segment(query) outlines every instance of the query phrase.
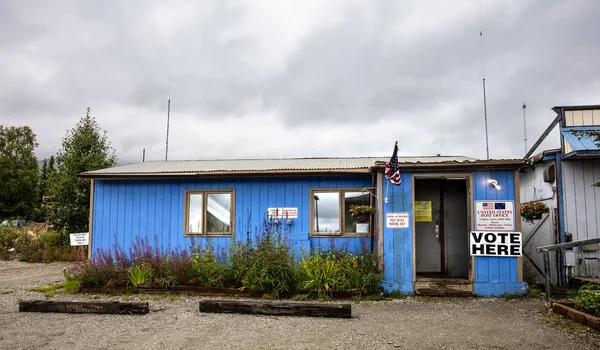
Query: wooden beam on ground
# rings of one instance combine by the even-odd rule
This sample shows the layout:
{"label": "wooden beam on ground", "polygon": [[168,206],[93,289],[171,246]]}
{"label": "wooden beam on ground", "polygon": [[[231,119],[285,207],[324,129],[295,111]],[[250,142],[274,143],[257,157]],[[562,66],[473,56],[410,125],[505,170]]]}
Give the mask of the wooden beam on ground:
{"label": "wooden beam on ground", "polygon": [[267,315],[290,316],[327,317],[336,318],[351,318],[351,304],[332,304],[310,303],[286,303],[258,301],[202,300],[199,304],[199,311],[207,313],[230,313],[253,314]]}
{"label": "wooden beam on ground", "polygon": [[149,304],[146,302],[78,302],[56,301],[47,301],[38,300],[34,301],[21,301],[19,304],[19,312],[45,312],[68,313],[85,313],[108,314],[145,314],[149,313]]}

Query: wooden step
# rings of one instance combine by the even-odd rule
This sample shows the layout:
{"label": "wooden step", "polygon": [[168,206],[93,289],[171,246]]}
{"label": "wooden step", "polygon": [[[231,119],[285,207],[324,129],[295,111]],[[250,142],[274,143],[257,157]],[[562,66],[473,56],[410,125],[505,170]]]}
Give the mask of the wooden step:
{"label": "wooden step", "polygon": [[469,292],[473,292],[473,283],[438,283],[434,281],[415,281],[415,290],[421,289],[444,290],[465,291]]}
{"label": "wooden step", "polygon": [[459,290],[443,289],[416,289],[416,295],[424,296],[437,297],[474,297],[477,295],[472,291]]}

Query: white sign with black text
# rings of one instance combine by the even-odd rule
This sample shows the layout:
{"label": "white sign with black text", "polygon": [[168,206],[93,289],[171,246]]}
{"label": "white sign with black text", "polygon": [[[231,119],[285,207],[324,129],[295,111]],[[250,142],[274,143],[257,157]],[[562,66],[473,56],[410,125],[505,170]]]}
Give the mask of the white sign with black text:
{"label": "white sign with black text", "polygon": [[267,212],[268,217],[273,218],[278,218],[297,219],[298,217],[298,208],[269,208],[268,207]]}
{"label": "white sign with black text", "polygon": [[496,256],[500,257],[505,256],[521,256],[522,246],[522,237],[521,232],[497,232],[475,231],[470,232],[470,256]]}
{"label": "white sign with black text", "polygon": [[70,234],[70,245],[72,246],[76,246],[89,245],[89,236],[88,232],[84,232],[82,233],[74,233]]}
{"label": "white sign with black text", "polygon": [[475,229],[478,231],[515,231],[515,220],[514,201],[485,201],[475,201],[475,206],[476,212],[475,221],[476,225]]}
{"label": "white sign with black text", "polygon": [[409,226],[409,214],[407,213],[387,213],[386,216],[386,228],[408,228]]}

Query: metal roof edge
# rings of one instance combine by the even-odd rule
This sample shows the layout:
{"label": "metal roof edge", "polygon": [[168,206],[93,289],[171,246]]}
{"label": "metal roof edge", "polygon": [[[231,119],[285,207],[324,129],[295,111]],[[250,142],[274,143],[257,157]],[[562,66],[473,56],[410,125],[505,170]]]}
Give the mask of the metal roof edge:
{"label": "metal roof edge", "polygon": [[533,165],[543,160],[544,160],[545,156],[550,154],[554,155],[561,152],[561,148],[555,148],[557,149],[553,149],[545,150],[534,155],[527,159],[527,164],[532,165]]}
{"label": "metal roof edge", "polygon": [[564,105],[562,106],[556,106],[552,107],[553,110],[557,109],[561,109],[565,111],[578,110],[585,110],[600,109],[600,105]]}
{"label": "metal roof edge", "polygon": [[85,172],[78,175],[79,177],[89,179],[108,179],[157,178],[188,177],[211,176],[209,177],[225,176],[229,177],[234,176],[247,175],[251,176],[268,175],[321,175],[325,174],[329,175],[334,174],[367,174],[371,173],[371,167],[360,167],[362,168],[338,169],[295,169],[273,170],[255,170],[217,171],[163,172],[105,172],[101,173]]}
{"label": "metal roof edge", "polygon": [[[484,160],[462,161],[431,162],[399,163],[399,168],[423,168],[421,169],[430,168],[453,167],[465,168],[481,166],[490,167],[507,167],[518,168],[526,164],[524,159],[517,158],[513,159],[496,159]],[[381,170],[385,168],[385,163],[377,162],[374,168]]]}

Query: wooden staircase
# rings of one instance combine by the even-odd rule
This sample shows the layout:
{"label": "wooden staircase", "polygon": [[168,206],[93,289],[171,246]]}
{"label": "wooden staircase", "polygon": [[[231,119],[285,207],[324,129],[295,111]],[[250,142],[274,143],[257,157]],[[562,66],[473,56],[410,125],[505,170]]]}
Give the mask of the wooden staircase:
{"label": "wooden staircase", "polygon": [[473,285],[468,279],[454,278],[442,278],[418,277],[415,283],[415,291],[416,295],[438,297],[475,297],[476,295],[473,289]]}

